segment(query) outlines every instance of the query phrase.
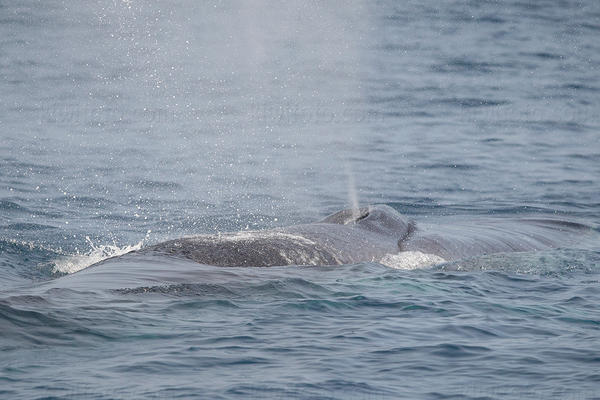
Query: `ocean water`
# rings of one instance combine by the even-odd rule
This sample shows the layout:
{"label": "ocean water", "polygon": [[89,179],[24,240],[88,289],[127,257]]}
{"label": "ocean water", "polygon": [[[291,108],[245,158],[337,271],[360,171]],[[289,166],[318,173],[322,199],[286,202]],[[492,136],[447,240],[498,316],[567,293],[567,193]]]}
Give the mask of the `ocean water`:
{"label": "ocean water", "polygon": [[[600,3],[595,1],[351,1],[347,2],[135,1],[0,1],[0,399],[269,398],[334,399],[600,399],[600,241],[535,253],[500,254],[425,266],[370,263],[326,267],[216,268],[173,258],[148,257],[121,263],[123,274],[77,287],[76,272],[108,257],[160,241],[193,234],[268,228],[311,222],[354,204],[388,204],[417,221],[545,215],[582,222],[598,231],[600,215]],[[161,279],[136,283],[125,279],[129,271],[161,271]]]}

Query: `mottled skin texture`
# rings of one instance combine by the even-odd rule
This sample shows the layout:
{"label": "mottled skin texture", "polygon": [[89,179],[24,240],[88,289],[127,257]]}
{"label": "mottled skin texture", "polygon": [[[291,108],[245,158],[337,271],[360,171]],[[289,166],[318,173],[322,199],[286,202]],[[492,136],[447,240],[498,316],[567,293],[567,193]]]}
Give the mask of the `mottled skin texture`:
{"label": "mottled skin texture", "polygon": [[266,231],[257,231],[198,236],[171,240],[140,250],[140,252],[156,252],[188,258],[203,264],[222,266],[257,266],[261,267],[279,265],[326,265],[345,264],[379,260],[383,255],[400,251],[398,243],[412,229],[409,221],[387,205],[359,209],[354,215],[349,209],[334,214],[317,223],[298,225]]}
{"label": "mottled skin texture", "polygon": [[437,255],[448,261],[468,257],[502,252],[531,251],[565,246],[575,243],[583,233],[590,231],[588,227],[576,223],[551,219],[509,219],[487,218],[471,219],[466,223],[456,221],[445,225],[418,224],[401,215],[390,206],[378,205],[354,210],[344,210],[330,216],[319,222],[264,231],[259,231],[206,235],[171,240],[139,250],[138,253],[158,253],[187,258],[203,264],[219,266],[249,266],[262,267],[280,265],[332,265],[379,261],[385,254],[393,254],[403,251],[417,251]]}

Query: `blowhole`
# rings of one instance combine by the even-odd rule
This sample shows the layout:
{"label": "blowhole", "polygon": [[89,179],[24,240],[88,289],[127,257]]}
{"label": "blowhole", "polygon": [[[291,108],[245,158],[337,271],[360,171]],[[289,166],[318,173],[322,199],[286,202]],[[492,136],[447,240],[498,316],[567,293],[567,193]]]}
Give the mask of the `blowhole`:
{"label": "blowhole", "polygon": [[370,212],[366,211],[368,212],[366,212],[355,219],[354,222],[356,223],[366,218],[370,215]]}

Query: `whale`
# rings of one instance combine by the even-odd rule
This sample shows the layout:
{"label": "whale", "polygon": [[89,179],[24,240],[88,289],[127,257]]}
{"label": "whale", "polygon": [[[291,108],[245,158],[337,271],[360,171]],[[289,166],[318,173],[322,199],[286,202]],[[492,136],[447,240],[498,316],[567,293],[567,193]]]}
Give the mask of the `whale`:
{"label": "whale", "polygon": [[270,229],[195,235],[164,241],[99,261],[80,270],[39,284],[32,291],[65,288],[84,291],[134,289],[142,291],[197,282],[236,282],[271,274],[275,276],[301,276],[303,269],[291,270],[287,267],[314,267],[326,270],[344,265],[371,263],[394,268],[407,269],[441,266],[452,268],[453,262],[474,257],[517,252],[531,252],[560,248],[597,249],[600,235],[594,227],[550,215],[525,215],[509,217],[493,216],[423,216],[418,219],[409,218],[387,205],[372,205],[356,209],[347,209],[332,214],[317,222]]}
{"label": "whale", "polygon": [[436,256],[438,260],[449,261],[495,253],[535,251],[575,245],[592,230],[589,226],[571,221],[546,217],[493,218],[479,217],[466,219],[454,218],[442,223],[418,222],[401,214],[389,205],[372,205],[365,207],[339,211],[317,222],[273,229],[201,235],[170,240],[136,250],[134,254],[164,255],[187,259],[201,264],[223,267],[262,267],[296,265],[330,265],[353,264],[364,262],[380,262],[385,256],[406,252],[418,252]]}

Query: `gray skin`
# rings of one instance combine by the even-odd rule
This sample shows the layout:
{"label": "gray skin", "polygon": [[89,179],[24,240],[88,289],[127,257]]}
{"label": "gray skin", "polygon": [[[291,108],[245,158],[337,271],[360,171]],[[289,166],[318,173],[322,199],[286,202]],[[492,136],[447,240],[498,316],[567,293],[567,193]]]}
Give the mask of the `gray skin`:
{"label": "gray skin", "polygon": [[[389,262],[391,258],[385,256],[403,251],[415,251],[440,256],[443,260],[431,257],[425,257],[435,263],[494,253],[543,250],[558,247],[582,247],[598,248],[598,232],[586,226],[562,220],[545,218],[449,217],[436,218],[436,223],[414,222],[403,216],[390,207],[377,205],[363,208],[355,211],[344,210],[330,216],[319,222],[270,230],[197,236],[167,241],[119,256],[107,259],[73,274],[39,284],[29,289],[32,295],[37,295],[39,290],[45,290],[65,288],[82,291],[137,289],[145,292],[148,288],[199,282],[216,282],[220,285],[245,279],[256,279],[257,268],[214,268],[210,266],[263,267],[293,265],[324,265],[355,264],[363,262]],[[274,270],[276,278],[280,271]],[[166,260],[165,255],[173,259]]]}
{"label": "gray skin", "polygon": [[280,265],[332,265],[379,261],[383,256],[404,251],[416,251],[436,255],[448,261],[493,253],[541,250],[567,246],[578,242],[584,234],[592,231],[589,227],[576,223],[553,219],[531,218],[508,219],[488,218],[469,219],[467,224],[459,220],[441,225],[418,224],[401,215],[390,206],[378,205],[352,210],[344,210],[331,215],[319,222],[270,230],[197,236],[167,241],[136,251],[145,254],[163,254],[190,259],[202,264],[227,267],[232,266],[245,266],[264,267]]}

